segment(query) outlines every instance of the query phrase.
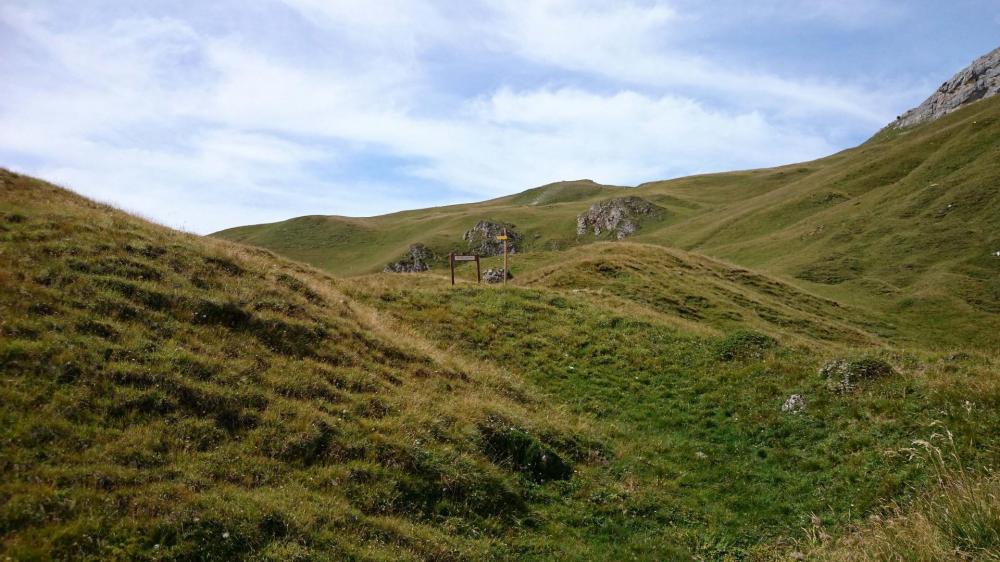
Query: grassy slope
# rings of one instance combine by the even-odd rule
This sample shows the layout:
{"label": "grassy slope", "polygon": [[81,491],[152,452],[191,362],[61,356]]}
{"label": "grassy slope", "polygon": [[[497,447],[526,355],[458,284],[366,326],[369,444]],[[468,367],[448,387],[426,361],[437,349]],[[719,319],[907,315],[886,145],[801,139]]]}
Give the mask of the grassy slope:
{"label": "grassy slope", "polygon": [[[812,344],[796,322],[785,326],[763,324],[783,343],[742,360],[726,361],[721,353],[737,338],[688,329],[681,321],[668,321],[618,294],[642,294],[643,278],[618,278],[619,288],[602,292],[575,289],[463,287],[453,291],[433,275],[407,277],[380,275],[348,281],[349,294],[416,328],[423,335],[453,350],[508,369],[568,404],[572,413],[596,418],[595,426],[606,428],[611,455],[606,470],[582,471],[573,489],[540,515],[552,533],[595,544],[602,557],[672,558],[682,552],[711,559],[773,558],[787,542],[803,538],[801,528],[812,526],[812,515],[827,532],[835,533],[922,481],[926,464],[907,453],[914,439],[927,436],[938,423],[953,429],[970,464],[991,465],[998,460],[991,429],[1000,422],[1000,389],[995,357],[947,357],[916,352],[869,350],[893,362],[899,374],[846,396],[829,392],[815,372],[827,357],[861,353],[851,338]],[[765,302],[766,287],[755,283],[726,285],[749,302]],[[794,392],[806,396],[807,414],[782,414],[781,401]],[[691,263],[646,269],[657,278],[689,270]],[[702,318],[708,327],[725,330],[732,320],[723,315]],[[574,275],[579,283],[587,275],[604,276],[585,267]],[[810,312],[789,312],[796,319],[808,319]],[[977,399],[970,410],[962,405],[971,395]],[[758,307],[750,303],[738,312],[749,313]]]}
{"label": "grassy slope", "polygon": [[[17,558],[43,558],[472,559],[495,558],[596,559],[770,558],[788,550],[814,516],[833,533],[926,478],[926,464],[910,458],[905,449],[941,422],[952,430],[970,464],[994,464],[998,454],[990,438],[1000,427],[997,357],[979,354],[955,357],[882,348],[869,313],[794,289],[786,283],[705,257],[643,244],[606,244],[563,252],[526,254],[522,288],[448,287],[439,275],[380,275],[341,281],[260,250],[171,232],[22,176],[2,174],[0,362],[4,378],[0,398],[0,523],[1,549]],[[490,449],[488,436],[514,424],[575,466],[571,480],[539,483]],[[814,373],[828,357],[873,352],[892,362],[899,374],[844,396],[830,391]],[[776,348],[760,348],[730,333],[750,325],[779,339]],[[805,414],[782,414],[779,406],[791,392],[807,397]]]}
{"label": "grassy slope", "polygon": [[499,372],[442,353],[401,329],[385,325],[366,308],[346,298],[329,276],[258,250],[171,232],[35,180],[0,171],[0,551],[17,559],[129,559],[368,559],[485,558],[554,547],[545,538],[531,538],[526,487],[535,485],[512,470],[484,444],[482,432],[511,424],[556,443],[566,459],[584,459],[590,446],[574,419],[551,411],[537,393]]}
{"label": "grassy slope", "polygon": [[[775,275],[819,295],[876,311],[885,319],[883,334],[902,344],[996,348],[1000,343],[1000,260],[989,256],[1000,248],[1000,98],[992,98],[967,107],[937,121],[902,131],[885,131],[859,147],[816,161],[770,169],[707,175],[645,184],[628,191],[668,208],[664,221],[647,224],[634,241],[698,251]],[[461,234],[482,217],[513,221],[525,234],[529,251],[559,250],[594,240],[575,237],[575,217],[595,202],[621,192],[578,181],[536,188],[522,194],[476,204],[413,211],[365,219],[309,217],[224,231],[219,236],[266,247],[343,276],[375,271],[402,253],[409,243],[424,242],[441,255],[462,247]],[[514,265],[523,272],[544,263],[527,255]],[[544,254],[549,263],[561,259],[561,254]]]}
{"label": "grassy slope", "polygon": [[575,210],[588,201],[600,200],[621,193],[621,188],[602,186],[585,179],[542,186],[516,195],[470,205],[458,205],[365,218],[307,216],[278,223],[232,228],[215,235],[222,238],[272,249],[284,255],[342,275],[358,274],[381,270],[384,265],[398,258],[412,243],[423,242],[439,255],[439,265],[445,263],[449,251],[463,249],[462,234],[483,218],[511,220],[521,229],[533,233],[546,233],[542,237],[527,241],[530,246],[539,249],[565,247],[575,243]]}

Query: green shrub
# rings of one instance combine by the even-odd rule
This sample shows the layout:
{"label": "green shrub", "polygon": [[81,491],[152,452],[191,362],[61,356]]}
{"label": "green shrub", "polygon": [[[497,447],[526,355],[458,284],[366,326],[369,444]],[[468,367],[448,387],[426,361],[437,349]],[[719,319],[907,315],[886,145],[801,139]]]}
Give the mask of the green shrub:
{"label": "green shrub", "polygon": [[767,351],[777,347],[777,341],[772,337],[758,332],[747,330],[740,330],[726,336],[716,344],[716,354],[718,359],[724,361],[761,359]]}

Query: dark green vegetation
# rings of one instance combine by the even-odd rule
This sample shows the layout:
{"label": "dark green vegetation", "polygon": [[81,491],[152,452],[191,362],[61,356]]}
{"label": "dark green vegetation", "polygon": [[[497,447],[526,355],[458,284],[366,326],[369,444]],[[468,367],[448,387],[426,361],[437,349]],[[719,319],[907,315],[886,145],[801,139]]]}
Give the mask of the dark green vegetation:
{"label": "dark green vegetation", "polygon": [[[529,251],[559,250],[591,241],[588,237],[575,237],[575,218],[596,202],[629,193],[667,209],[665,220],[647,225],[630,240],[707,254],[784,279],[810,292],[875,312],[888,321],[876,331],[897,344],[946,348],[959,346],[1000,347],[1000,259],[991,256],[1000,246],[1000,97],[972,104],[937,121],[904,130],[886,130],[859,147],[811,162],[770,169],[716,174],[647,183],[627,191],[586,182],[565,182],[482,203],[412,211],[365,219],[305,217],[274,224],[242,227],[220,232],[218,236],[269,248],[340,275],[379,271],[414,242],[424,242],[440,256],[464,247],[461,235],[484,217],[516,223]],[[530,260],[514,261],[514,275],[539,264]]]}
{"label": "dark green vegetation", "polygon": [[[495,201],[363,219],[309,217],[220,233],[338,273],[373,273],[420,242],[438,255],[437,272],[336,277],[260,249],[161,228],[31,178],[0,171],[0,554],[14,559],[169,560],[459,560],[526,559],[772,560],[802,552],[829,560],[983,559],[1000,538],[995,477],[981,471],[1000,462],[999,260],[989,255],[1000,249],[1000,100],[987,100],[925,126],[882,133],[861,147],[807,164],[646,184],[630,191],[667,210],[628,241],[586,244],[575,236],[576,214],[623,191],[585,181],[554,184]],[[467,246],[461,235],[482,218],[515,223],[522,237],[512,287],[448,286],[439,259]],[[913,443],[947,429],[957,469],[932,447]],[[790,395],[801,395],[796,409],[782,410]]]}

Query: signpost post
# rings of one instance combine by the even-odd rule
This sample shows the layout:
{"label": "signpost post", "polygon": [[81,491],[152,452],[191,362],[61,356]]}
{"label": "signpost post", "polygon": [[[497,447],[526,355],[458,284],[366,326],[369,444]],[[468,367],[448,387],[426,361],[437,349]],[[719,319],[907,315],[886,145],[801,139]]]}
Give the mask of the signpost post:
{"label": "signpost post", "polygon": [[503,242],[504,265],[503,270],[503,284],[506,285],[507,283],[508,269],[508,237],[506,229],[504,228],[501,235],[496,236],[496,239]]}

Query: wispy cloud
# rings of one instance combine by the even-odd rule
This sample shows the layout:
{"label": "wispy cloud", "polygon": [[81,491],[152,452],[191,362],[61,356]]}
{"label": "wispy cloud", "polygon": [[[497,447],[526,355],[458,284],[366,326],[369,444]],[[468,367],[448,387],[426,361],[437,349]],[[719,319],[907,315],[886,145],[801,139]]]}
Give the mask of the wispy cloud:
{"label": "wispy cloud", "polygon": [[[895,82],[877,88],[869,77],[782,74],[777,60],[748,65],[739,56],[726,56],[725,18],[744,9],[740,2],[715,13],[694,2],[604,2],[557,0],[517,3],[488,0],[461,4],[414,0],[361,1],[275,0],[246,6],[238,2],[153,4],[144,8],[109,0],[91,8],[71,2],[11,2],[0,9],[0,69],[8,79],[0,95],[0,161],[172,224],[204,232],[228,226],[316,213],[366,214],[494,196],[561,179],[584,177],[622,185],[688,173],[775,164],[820,156],[872,132],[917,95]],[[795,18],[838,29],[856,29],[877,16],[885,26],[901,15],[901,4],[874,3],[845,10],[844,3],[774,1],[759,3],[745,18],[762,26]]]}

